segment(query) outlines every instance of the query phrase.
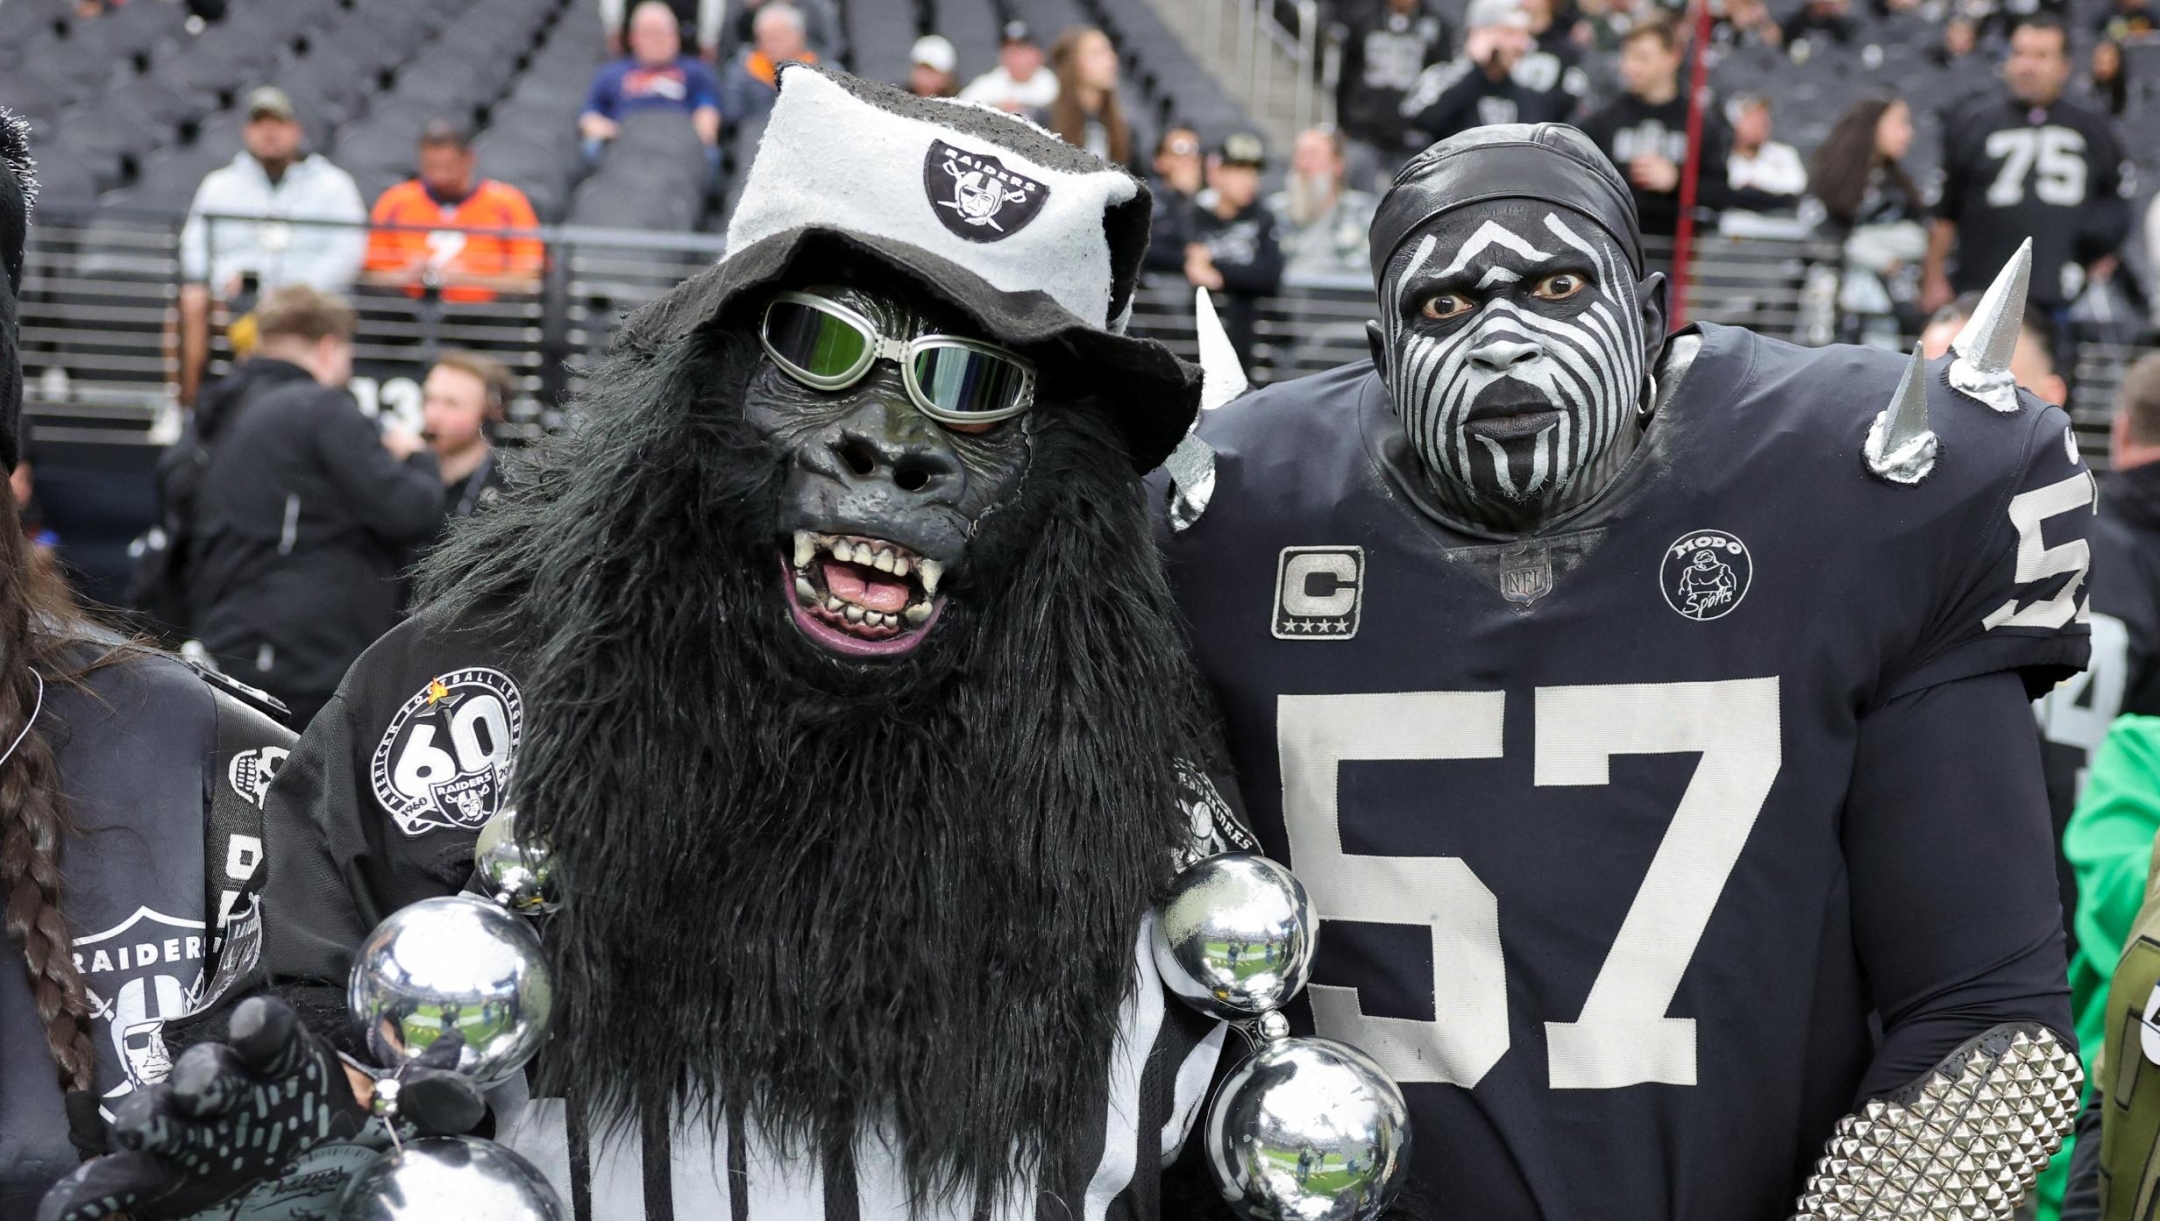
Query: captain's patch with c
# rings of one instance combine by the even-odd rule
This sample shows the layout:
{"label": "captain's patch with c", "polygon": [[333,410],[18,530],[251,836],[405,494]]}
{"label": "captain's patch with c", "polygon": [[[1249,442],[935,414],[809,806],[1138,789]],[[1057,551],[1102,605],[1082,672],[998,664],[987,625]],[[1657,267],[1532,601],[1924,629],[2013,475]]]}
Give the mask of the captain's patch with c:
{"label": "captain's patch with c", "polygon": [[1280,553],[1271,631],[1275,638],[1287,640],[1345,640],[1355,636],[1360,622],[1364,584],[1364,560],[1362,546],[1287,547]]}

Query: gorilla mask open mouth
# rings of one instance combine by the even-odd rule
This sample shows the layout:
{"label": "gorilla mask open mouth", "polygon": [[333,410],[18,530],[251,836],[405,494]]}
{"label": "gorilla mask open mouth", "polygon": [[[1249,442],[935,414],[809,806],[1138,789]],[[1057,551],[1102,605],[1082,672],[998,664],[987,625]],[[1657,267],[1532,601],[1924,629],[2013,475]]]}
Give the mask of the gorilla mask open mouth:
{"label": "gorilla mask open mouth", "polygon": [[884,657],[904,654],[919,644],[936,622],[945,600],[936,594],[945,566],[896,542],[862,535],[832,535],[798,530],[792,535],[792,554],[782,556],[783,574],[795,626],[811,641],[833,653],[851,657]]}

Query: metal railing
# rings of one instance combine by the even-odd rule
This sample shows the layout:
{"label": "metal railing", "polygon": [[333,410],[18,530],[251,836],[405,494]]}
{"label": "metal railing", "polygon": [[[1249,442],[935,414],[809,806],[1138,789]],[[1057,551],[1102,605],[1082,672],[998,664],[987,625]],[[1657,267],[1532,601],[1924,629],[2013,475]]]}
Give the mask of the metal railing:
{"label": "metal railing", "polygon": [[[457,302],[385,288],[357,291],[356,392],[366,410],[417,414],[420,381],[436,352],[453,347],[484,351],[507,364],[518,381],[504,434],[527,439],[560,425],[563,411],[627,314],[717,259],[724,242],[717,236],[556,227],[536,231],[548,254],[537,289],[481,302]],[[33,233],[22,293],[20,322],[28,407],[45,439],[133,445],[161,445],[179,434],[177,305],[180,270],[177,218],[102,215],[78,220],[41,214]],[[1810,276],[1839,259],[1834,241],[1713,237],[1698,240],[1692,261],[1689,318],[1736,325],[1797,342],[1819,342],[1836,329],[1809,298]],[[1368,277],[1347,270],[1340,276],[1292,280],[1258,303],[1249,374],[1256,383],[1283,380],[1366,358],[1364,323],[1376,313]],[[2107,427],[2122,371],[2154,337],[2083,336],[2075,346],[2071,413],[2089,459],[2104,464]],[[1132,330],[1196,358],[1191,289],[1178,277],[1150,278],[1136,299]],[[222,335],[212,343],[212,375],[232,358]]]}
{"label": "metal railing", "polygon": [[1287,126],[1288,131],[1275,133],[1278,139],[1315,125],[1333,122],[1333,94],[1323,87],[1323,17],[1319,0],[1174,0],[1157,8],[1181,28],[1203,59],[1214,65],[1231,95],[1257,117]]}

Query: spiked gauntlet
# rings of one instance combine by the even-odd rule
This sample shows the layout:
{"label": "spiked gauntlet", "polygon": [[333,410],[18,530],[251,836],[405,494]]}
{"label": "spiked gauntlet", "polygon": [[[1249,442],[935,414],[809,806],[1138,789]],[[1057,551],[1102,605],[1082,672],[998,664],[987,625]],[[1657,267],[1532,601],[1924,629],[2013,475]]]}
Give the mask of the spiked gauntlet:
{"label": "spiked gauntlet", "polygon": [[2077,1055],[2044,1026],[2021,1023],[2000,1025],[1967,1041],[1916,1082],[1840,1119],[1798,1205],[1794,1221],[2008,1221],[2073,1126],[2083,1078]]}

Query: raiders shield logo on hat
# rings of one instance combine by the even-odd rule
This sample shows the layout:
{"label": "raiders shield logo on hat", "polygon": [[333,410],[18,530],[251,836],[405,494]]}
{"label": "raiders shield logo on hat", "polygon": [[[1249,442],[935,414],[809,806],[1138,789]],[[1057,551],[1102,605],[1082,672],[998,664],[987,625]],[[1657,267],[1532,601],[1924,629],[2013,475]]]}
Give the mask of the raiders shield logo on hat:
{"label": "raiders shield logo on hat", "polygon": [[997,156],[968,152],[938,139],[932,141],[924,162],[924,185],[933,209],[948,230],[964,239],[981,242],[997,241],[1019,231],[1036,217],[1049,196],[1046,184],[1006,168]]}

